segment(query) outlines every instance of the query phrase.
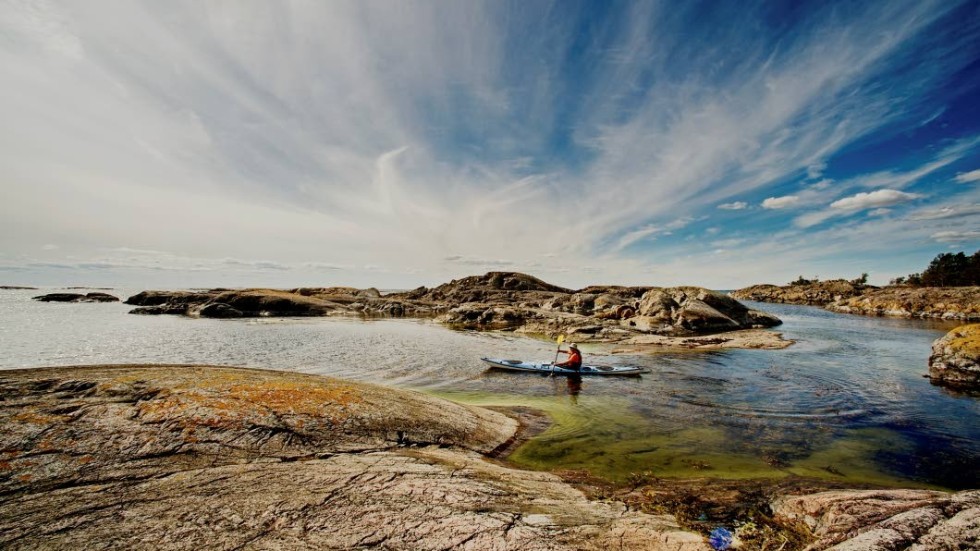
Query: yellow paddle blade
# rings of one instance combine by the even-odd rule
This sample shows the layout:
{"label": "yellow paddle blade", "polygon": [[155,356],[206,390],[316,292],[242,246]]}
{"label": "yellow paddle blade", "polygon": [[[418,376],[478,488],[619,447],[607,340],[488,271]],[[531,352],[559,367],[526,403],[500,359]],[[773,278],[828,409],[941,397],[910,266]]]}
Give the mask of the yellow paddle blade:
{"label": "yellow paddle blade", "polygon": [[563,334],[558,336],[557,341],[558,345],[562,344],[563,343],[565,339],[565,334],[564,336]]}

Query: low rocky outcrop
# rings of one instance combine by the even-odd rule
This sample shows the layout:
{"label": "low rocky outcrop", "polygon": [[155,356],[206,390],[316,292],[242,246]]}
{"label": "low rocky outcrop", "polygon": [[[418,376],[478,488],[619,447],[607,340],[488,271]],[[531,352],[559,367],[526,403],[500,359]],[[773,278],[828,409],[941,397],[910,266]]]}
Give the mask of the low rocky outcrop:
{"label": "low rocky outcrop", "polygon": [[512,469],[483,459],[515,438],[519,423],[498,412],[461,405],[413,392],[300,374],[229,368],[178,366],[98,366],[0,371],[0,522],[0,547],[7,549],[266,549],[630,549],[710,550],[703,536],[682,530],[672,515],[629,511],[622,503],[592,501],[553,474]]}
{"label": "low rocky outcrop", "polygon": [[430,289],[423,287],[410,291],[383,295],[376,289],[356,289],[347,287],[303,288],[288,290],[251,289],[241,290],[218,289],[198,292],[145,291],[129,298],[125,303],[140,306],[132,314],[175,314],[204,317],[307,316],[346,315],[430,318],[460,328],[514,330],[553,337],[562,332],[581,342],[626,342],[639,335],[684,337],[777,326],[781,321],[775,316],[748,308],[731,297],[699,287],[657,288],[653,287],[593,286],[576,291],[549,284],[526,274],[507,272],[491,272],[482,276],[472,276]]}
{"label": "low rocky outcrop", "polygon": [[980,321],[980,287],[914,287],[892,286],[883,288],[869,290],[860,295],[836,301],[826,306],[828,310],[844,313],[880,316],[893,316],[911,318],[927,318],[972,321]]}
{"label": "low rocky outcrop", "polygon": [[106,293],[96,292],[90,292],[85,294],[77,293],[52,293],[33,297],[33,300],[45,302],[97,302],[101,303],[108,302],[118,302],[119,298]]}
{"label": "low rocky outcrop", "polygon": [[954,386],[980,389],[980,324],[972,324],[955,328],[933,343],[931,355],[929,359],[929,376],[933,381]]}
{"label": "low rocky outcrop", "polygon": [[882,288],[859,284],[844,280],[833,280],[801,285],[756,285],[733,291],[730,295],[737,299],[765,302],[821,306],[833,312],[877,316],[890,316],[910,318],[926,318],[971,321],[980,321],[980,287],[922,287],[890,286]]}
{"label": "low rocky outcrop", "polygon": [[824,306],[833,302],[862,294],[869,290],[877,288],[871,286],[859,284],[841,279],[835,280],[821,281],[805,284],[793,284],[782,286],[767,284],[754,285],[734,291],[730,294],[733,298],[761,302],[794,304],[816,306]]}
{"label": "low rocky outcrop", "polygon": [[815,542],[806,547],[806,551],[821,551],[825,549],[840,551],[899,550],[955,550],[980,548],[980,491],[974,490],[952,494],[925,490],[842,490],[779,498],[772,503],[773,514],[806,523],[816,538]]}

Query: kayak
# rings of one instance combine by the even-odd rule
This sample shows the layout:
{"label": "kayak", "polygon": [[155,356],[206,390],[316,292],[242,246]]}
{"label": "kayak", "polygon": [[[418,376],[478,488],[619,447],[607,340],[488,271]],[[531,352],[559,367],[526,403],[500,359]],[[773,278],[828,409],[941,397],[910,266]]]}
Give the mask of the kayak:
{"label": "kayak", "polygon": [[518,360],[484,358],[480,359],[495,368],[513,371],[555,374],[556,375],[579,375],[626,376],[634,376],[650,372],[646,368],[633,366],[582,365],[580,370],[569,369],[561,367],[556,367],[551,363],[544,363],[526,362]]}

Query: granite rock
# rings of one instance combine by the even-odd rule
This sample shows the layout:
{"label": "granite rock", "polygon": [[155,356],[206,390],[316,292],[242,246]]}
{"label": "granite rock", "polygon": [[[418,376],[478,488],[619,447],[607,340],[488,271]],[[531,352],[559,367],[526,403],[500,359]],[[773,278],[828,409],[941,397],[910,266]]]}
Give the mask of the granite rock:
{"label": "granite rock", "polygon": [[929,376],[932,380],[947,384],[972,388],[980,388],[980,324],[971,324],[955,328],[933,343],[931,355],[929,359]]}

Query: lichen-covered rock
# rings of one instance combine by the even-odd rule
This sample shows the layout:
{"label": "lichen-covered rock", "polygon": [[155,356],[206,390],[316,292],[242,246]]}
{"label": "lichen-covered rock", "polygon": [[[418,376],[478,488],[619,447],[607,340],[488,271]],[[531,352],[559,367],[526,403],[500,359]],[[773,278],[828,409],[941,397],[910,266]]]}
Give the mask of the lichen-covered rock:
{"label": "lichen-covered rock", "polygon": [[932,353],[929,359],[929,377],[935,381],[960,386],[980,388],[980,324],[971,324],[955,328],[932,344]]}
{"label": "lichen-covered rock", "polygon": [[781,286],[766,284],[756,285],[736,290],[731,293],[732,298],[762,302],[822,306],[850,297],[859,295],[874,287],[856,284],[846,280],[840,279],[836,280],[821,281],[803,285],[792,285]]}
{"label": "lichen-covered rock", "polygon": [[923,490],[842,490],[778,498],[772,504],[773,513],[797,521],[803,521],[818,540],[807,547],[807,551],[821,551],[827,549],[838,551],[903,550],[932,551],[980,548],[980,491],[974,490],[950,494],[943,492]]}
{"label": "lichen-covered rock", "polygon": [[929,318],[971,321],[980,321],[980,287],[937,288],[888,287],[870,290],[860,295],[836,301],[826,306],[828,310],[844,313],[881,316],[892,316],[910,318]]}
{"label": "lichen-covered rock", "polygon": [[453,403],[412,392],[301,374],[227,368],[176,366],[99,366],[0,371],[0,539],[0,548],[9,549],[523,549],[625,549],[708,550],[703,537],[681,530],[673,517],[628,511],[622,504],[593,502],[554,475],[513,469],[483,460],[484,455],[509,444],[519,424],[498,412]]}

